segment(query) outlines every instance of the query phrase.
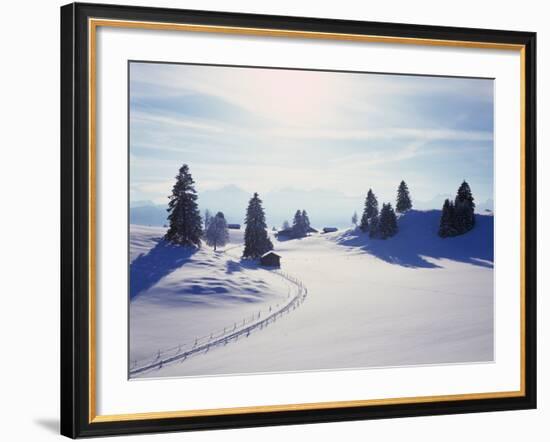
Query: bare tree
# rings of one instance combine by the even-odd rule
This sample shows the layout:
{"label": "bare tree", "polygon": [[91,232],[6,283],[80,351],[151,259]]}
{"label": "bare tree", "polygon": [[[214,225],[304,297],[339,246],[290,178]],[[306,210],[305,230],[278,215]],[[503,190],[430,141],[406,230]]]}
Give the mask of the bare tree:
{"label": "bare tree", "polygon": [[210,221],[208,227],[206,231],[206,241],[208,245],[214,247],[215,252],[218,246],[225,246],[229,239],[229,234],[226,221],[223,212],[218,212]]}

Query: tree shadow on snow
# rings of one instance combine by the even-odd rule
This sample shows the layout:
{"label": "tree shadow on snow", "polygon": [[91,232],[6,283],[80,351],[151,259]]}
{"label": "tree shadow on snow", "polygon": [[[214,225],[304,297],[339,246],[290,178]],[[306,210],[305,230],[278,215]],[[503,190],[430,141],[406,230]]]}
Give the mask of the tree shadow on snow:
{"label": "tree shadow on snow", "polygon": [[276,267],[266,266],[261,265],[259,259],[247,258],[243,258],[241,257],[239,261],[233,260],[229,260],[226,264],[226,273],[229,274],[236,272],[240,272],[244,269],[251,270],[260,270],[273,271],[280,270],[280,267]]}
{"label": "tree shadow on snow", "polygon": [[228,260],[226,263],[226,272],[227,274],[231,274],[237,272],[242,272],[243,268],[239,262],[232,260]]}
{"label": "tree shadow on snow", "polygon": [[162,240],[146,254],[139,255],[132,263],[130,267],[130,276],[129,280],[130,292],[130,299],[132,299],[140,293],[150,288],[167,275],[180,267],[191,258],[191,257],[198,249],[191,247],[184,247],[172,244],[166,241]]}
{"label": "tree shadow on snow", "polygon": [[351,247],[357,247],[387,262],[407,267],[418,268],[439,268],[440,266],[426,258],[451,260],[489,268],[493,268],[494,254],[494,244],[493,231],[494,217],[476,214],[476,225],[470,232],[456,237],[448,238],[440,238],[437,234],[441,214],[440,210],[424,211],[411,210],[398,220],[399,230],[396,236],[385,240],[377,239],[370,239],[367,234],[355,231],[346,232],[338,240],[339,244]]}

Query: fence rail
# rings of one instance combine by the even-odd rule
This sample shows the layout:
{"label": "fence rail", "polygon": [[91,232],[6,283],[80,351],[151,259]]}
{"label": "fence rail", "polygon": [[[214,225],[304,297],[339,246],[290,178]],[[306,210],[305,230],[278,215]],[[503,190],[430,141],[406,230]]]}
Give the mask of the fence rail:
{"label": "fence rail", "polygon": [[281,270],[274,270],[270,272],[278,275],[291,283],[295,289],[293,294],[289,286],[286,302],[280,302],[247,316],[240,320],[204,335],[168,348],[158,350],[154,356],[143,359],[130,361],[130,371],[131,376],[155,369],[161,369],[164,365],[178,361],[182,362],[191,356],[202,352],[206,353],[213,347],[227,344],[231,341],[236,341],[242,336],[248,337],[251,332],[261,329],[276,321],[277,319],[299,307],[306,298],[308,290],[299,279]]}

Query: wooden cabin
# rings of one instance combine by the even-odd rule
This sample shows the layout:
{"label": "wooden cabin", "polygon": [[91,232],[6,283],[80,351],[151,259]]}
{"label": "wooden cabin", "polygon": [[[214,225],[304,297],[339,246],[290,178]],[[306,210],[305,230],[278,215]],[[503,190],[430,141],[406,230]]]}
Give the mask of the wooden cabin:
{"label": "wooden cabin", "polygon": [[267,252],[261,256],[260,260],[260,264],[263,266],[268,267],[280,267],[280,260],[281,256],[272,251]]}
{"label": "wooden cabin", "polygon": [[339,229],[335,227],[324,227],[323,229],[323,233],[328,233],[335,232]]}
{"label": "wooden cabin", "polygon": [[240,230],[241,226],[240,224],[227,224],[227,228],[229,229]]}

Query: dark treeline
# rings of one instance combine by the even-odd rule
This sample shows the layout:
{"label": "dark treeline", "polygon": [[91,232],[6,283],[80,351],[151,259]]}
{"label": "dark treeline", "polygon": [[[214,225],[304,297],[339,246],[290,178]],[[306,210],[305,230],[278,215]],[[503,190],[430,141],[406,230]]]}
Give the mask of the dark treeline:
{"label": "dark treeline", "polygon": [[[380,211],[376,196],[370,188],[367,194],[359,228],[373,238],[386,239],[395,235],[398,231],[398,226],[396,212],[402,214],[409,210],[413,207],[408,187],[404,180],[398,186],[395,212],[390,203],[383,203]],[[469,184],[464,180],[458,189],[454,201],[446,199],[443,205],[438,235],[443,238],[461,235],[471,230],[475,224],[475,202]],[[357,218],[355,213],[351,223],[356,224]]]}
{"label": "dark treeline", "polygon": [[295,238],[301,238],[306,236],[311,230],[311,226],[309,218],[307,212],[304,208],[303,210],[297,210],[294,216],[292,226],[290,229],[291,236]]}
{"label": "dark treeline", "polygon": [[438,233],[440,237],[451,237],[463,234],[467,232],[473,228],[475,224],[475,205],[473,196],[469,184],[464,180],[458,190],[454,202],[446,198],[443,205],[439,229]]}
{"label": "dark treeline", "polygon": [[[169,227],[163,239],[177,245],[197,247],[201,247],[201,238],[205,237],[206,243],[214,248],[225,245],[229,239],[227,223],[223,212],[218,212],[213,217],[208,209],[204,213],[204,229],[197,202],[197,194],[194,181],[187,164],[183,164],[179,171],[168,202],[168,214]],[[256,192],[249,202],[246,212],[245,223],[245,244],[243,258],[257,258],[274,248],[268,236],[264,210],[262,206],[262,202]],[[305,221],[309,225],[306,211],[301,215]]]}
{"label": "dark treeline", "polygon": [[[390,203],[383,203],[380,211],[377,198],[372,189],[369,189],[366,196],[364,208],[359,227],[363,232],[368,233],[370,238],[385,239],[393,236],[398,233],[398,228],[396,212],[400,213],[404,213],[412,208],[412,202],[407,184],[403,180],[398,186],[395,211]],[[352,217],[352,222],[357,218]]]}
{"label": "dark treeline", "polygon": [[[204,215],[204,229],[197,202],[197,194],[194,181],[187,165],[183,164],[179,170],[168,204],[168,228],[164,239],[177,245],[201,247],[201,238],[206,238],[206,243],[214,248],[224,246],[229,240],[228,226],[223,213],[218,211],[214,217],[207,209]],[[377,239],[386,239],[398,234],[398,213],[402,214],[413,208],[409,190],[405,181],[401,181],[398,187],[395,208],[388,202],[379,207],[378,200],[372,189],[368,189],[360,222],[356,212],[352,217],[352,223],[372,238]],[[443,204],[438,235],[444,238],[464,234],[475,226],[475,204],[469,184],[464,180],[458,189],[454,202],[447,198]],[[255,192],[246,209],[243,258],[258,258],[274,248],[268,234],[265,214],[259,194]],[[282,233],[293,238],[301,238],[316,230],[312,228],[307,210],[296,210],[291,227],[285,220]]]}
{"label": "dark treeline", "polygon": [[308,233],[317,232],[317,229],[312,228],[308,213],[305,209],[296,211],[293,218],[292,225],[287,221],[283,221],[282,228],[277,235],[295,239],[300,238],[306,237]]}

